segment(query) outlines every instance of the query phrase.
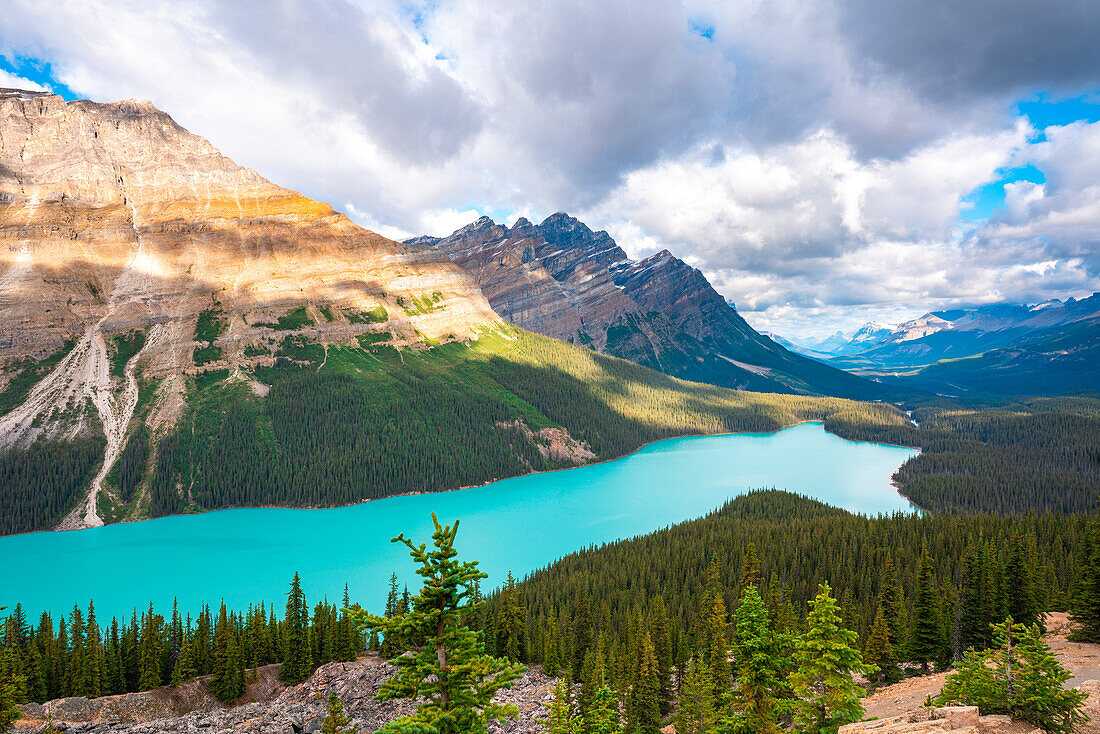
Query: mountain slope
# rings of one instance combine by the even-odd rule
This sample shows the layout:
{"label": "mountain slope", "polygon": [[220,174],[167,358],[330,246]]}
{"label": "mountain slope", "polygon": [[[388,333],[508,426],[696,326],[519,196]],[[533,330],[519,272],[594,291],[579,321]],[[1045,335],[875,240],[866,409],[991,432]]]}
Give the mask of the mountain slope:
{"label": "mountain slope", "polygon": [[595,232],[571,216],[558,212],[537,225],[521,218],[511,229],[484,217],[444,238],[420,237],[407,241],[413,246],[443,250],[481,285],[495,310],[516,325],[587,346],[681,378],[740,389],[872,398],[895,397],[897,392],[798,355],[752,329],[710,284],[702,273],[665,250],[638,262],[631,261],[606,232]]}
{"label": "mountain slope", "polygon": [[[653,439],[676,435],[774,429],[807,419],[829,420],[830,428],[863,437],[910,435],[903,415],[891,408],[833,400],[759,395],[685,383],[632,364],[521,331],[501,320],[468,274],[434,248],[396,243],[357,226],[328,206],[277,186],[237,165],[145,101],[101,104],[17,91],[0,92],[0,372],[0,534],[52,527],[78,528],[112,521],[241,505],[334,506],[397,493],[449,489],[513,475],[620,456]],[[594,267],[598,251],[581,258],[545,251],[555,284],[567,281],[578,314],[612,310],[620,290]]]}
{"label": "mountain slope", "polygon": [[846,369],[875,370],[903,370],[926,366],[941,360],[962,358],[1051,335],[1058,329],[1069,332],[1086,321],[1100,316],[1100,293],[1083,299],[1053,300],[1034,305],[1018,304],[998,304],[970,309],[959,309],[929,313],[900,325],[892,331],[862,343],[854,339],[833,350],[829,363]]}
{"label": "mountain slope", "polygon": [[1080,390],[1095,390],[1100,384],[1100,317],[1032,332],[1028,338],[966,358],[939,361],[912,374],[898,377],[900,383],[944,394],[959,395],[1057,395]]}

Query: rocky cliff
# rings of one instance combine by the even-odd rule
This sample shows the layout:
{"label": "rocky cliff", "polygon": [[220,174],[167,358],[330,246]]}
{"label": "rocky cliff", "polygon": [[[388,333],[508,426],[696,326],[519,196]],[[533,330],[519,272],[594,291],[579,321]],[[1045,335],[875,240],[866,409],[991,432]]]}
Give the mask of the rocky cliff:
{"label": "rocky cliff", "polygon": [[184,375],[270,363],[276,347],[288,337],[300,335],[320,344],[346,342],[369,332],[401,344],[471,338],[500,322],[472,278],[437,251],[406,246],[361,228],[328,206],[272,183],[221,155],[208,141],[187,131],[147,101],[102,104],[16,90],[0,90],[0,365],[5,414],[0,419],[0,447],[27,446],[39,438],[66,439],[103,431],[106,454],[84,505],[71,514],[67,526],[99,525],[95,496],[121,450],[138,402],[137,370],[159,386],[149,424],[171,424],[184,401]]}
{"label": "rocky cliff", "polygon": [[755,330],[715,290],[702,273],[665,250],[641,261],[633,262],[605,231],[593,231],[574,217],[558,212],[537,225],[522,218],[509,228],[484,217],[446,237],[419,237],[407,242],[415,247],[441,250],[478,280],[495,311],[519,326],[618,356],[681,378],[741,389],[834,395],[848,397],[891,397],[892,390],[834,369],[791,352]]}

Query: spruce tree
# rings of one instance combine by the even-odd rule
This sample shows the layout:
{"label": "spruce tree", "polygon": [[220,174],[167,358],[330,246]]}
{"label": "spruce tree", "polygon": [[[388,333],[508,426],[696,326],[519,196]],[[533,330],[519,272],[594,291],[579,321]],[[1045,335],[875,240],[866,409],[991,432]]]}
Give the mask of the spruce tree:
{"label": "spruce tree", "polygon": [[584,734],[620,734],[623,730],[620,717],[619,700],[614,691],[605,684],[596,691],[587,717],[583,723],[582,730]]}
{"label": "spruce tree", "polygon": [[864,712],[860,699],[861,689],[854,680],[855,674],[866,675],[872,670],[863,661],[855,646],[859,637],[855,633],[840,626],[841,617],[828,584],[822,584],[816,598],[811,601],[806,633],[799,640],[794,660],[796,668],[787,679],[796,696],[794,718],[796,730],[805,734],[835,734],[838,726],[860,720]]}
{"label": "spruce tree", "polygon": [[742,591],[750,585],[757,586],[761,583],[760,572],[760,563],[755,544],[750,541],[747,546],[744,559],[742,564],[739,582],[739,587]]}
{"label": "spruce tree", "polygon": [[1015,624],[1011,618],[992,626],[993,646],[986,651],[970,650],[956,671],[948,677],[936,702],[940,704],[977,705],[981,714],[1002,714],[1014,716],[1053,734],[1069,734],[1090,720],[1082,711],[1086,693],[1073,689],[1064,689],[1064,683],[1074,676],[1062,666],[1042,639],[1040,627]]}
{"label": "spruce tree", "polygon": [[640,657],[636,675],[629,690],[626,709],[627,719],[625,730],[626,734],[658,734],[660,729],[659,675],[654,647],[650,636],[647,632],[641,642]]}
{"label": "spruce tree", "polygon": [[784,708],[781,702],[786,686],[785,677],[788,667],[783,649],[790,643],[784,636],[778,635],[772,630],[764,602],[755,586],[750,584],[745,587],[734,617],[735,631],[734,654],[736,661],[736,683],[730,695],[731,704],[719,730],[731,734],[778,734]]}
{"label": "spruce tree", "polygon": [[312,658],[308,627],[309,623],[308,607],[301,586],[299,574],[296,572],[291,582],[290,589],[287,594],[286,612],[283,622],[283,657],[279,678],[285,683],[292,685],[304,681],[312,671]]}
{"label": "spruce tree", "polygon": [[658,669],[659,681],[659,695],[661,716],[666,716],[671,709],[673,692],[672,675],[672,645],[667,607],[662,596],[657,595],[653,602],[649,620],[649,631],[653,640]]}
{"label": "spruce tree", "polygon": [[886,622],[883,608],[880,603],[876,616],[869,633],[864,658],[865,663],[876,668],[876,680],[881,683],[888,679],[893,679],[896,669],[896,662],[893,647],[890,642],[889,628]]}
{"label": "spruce tree", "polygon": [[236,631],[223,601],[221,605],[213,639],[213,679],[210,684],[211,693],[219,700],[225,703],[236,701],[243,693],[243,680],[240,674],[240,663],[236,640]]}
{"label": "spruce tree", "polygon": [[143,614],[141,631],[138,644],[139,654],[138,681],[138,690],[148,690],[159,687],[162,683],[161,670],[161,640],[160,617],[155,613],[151,602],[147,611]]}
{"label": "spruce tree", "polygon": [[11,680],[0,682],[0,734],[5,734],[12,731],[13,725],[21,716],[21,712],[16,706],[16,685],[17,681]]}
{"label": "spruce tree", "polygon": [[880,579],[880,586],[879,603],[882,608],[885,621],[888,627],[890,644],[894,650],[900,650],[906,641],[905,601],[903,589],[898,579],[897,571],[892,558],[889,554],[884,561]]}
{"label": "spruce tree", "polygon": [[1015,622],[1029,627],[1041,623],[1041,617],[1038,597],[1037,560],[1029,556],[1027,540],[1017,533],[1012,541],[1006,566],[1006,575],[1011,581],[1006,590],[1007,615],[1012,618]]}
{"label": "spruce tree", "polygon": [[958,636],[960,649],[964,652],[969,649],[984,647],[987,636],[989,620],[984,617],[984,599],[988,591],[985,587],[985,567],[984,541],[968,545],[963,558],[963,565],[961,577],[961,592],[959,598],[959,623]]}
{"label": "spruce tree", "polygon": [[499,595],[500,610],[497,616],[496,634],[497,638],[496,650],[498,655],[515,662],[526,659],[527,655],[526,633],[527,629],[526,608],[523,604],[521,594],[510,571]]}
{"label": "spruce tree", "polygon": [[335,693],[329,693],[327,715],[323,722],[321,730],[322,734],[357,734],[358,729],[345,714],[343,702]]}
{"label": "spruce tree", "polygon": [[689,660],[680,692],[679,707],[675,719],[677,734],[712,734],[717,720],[712,685],[712,678],[705,665],[695,659]]}
{"label": "spruce tree", "polygon": [[1089,550],[1086,563],[1079,574],[1070,617],[1078,626],[1071,639],[1092,642],[1100,642],[1100,521],[1095,521],[1089,524],[1088,538]]}
{"label": "spruce tree", "polygon": [[544,705],[547,710],[547,718],[539,721],[546,726],[546,734],[581,734],[580,723],[573,713],[570,689],[564,680],[559,680],[553,689],[553,693],[550,703]]}
{"label": "spruce tree", "polygon": [[412,599],[408,613],[391,619],[365,613],[358,618],[364,627],[420,641],[423,646],[418,653],[397,658],[398,673],[383,684],[377,698],[382,701],[400,698],[423,698],[416,712],[388,723],[379,731],[385,734],[417,734],[430,731],[439,734],[484,734],[488,721],[515,715],[515,707],[499,705],[492,700],[497,691],[512,684],[523,673],[523,667],[484,654],[484,635],[470,630],[461,623],[470,610],[469,602],[475,580],[486,578],[476,562],[459,562],[454,545],[459,523],[443,527],[433,513],[433,551],[423,543],[418,546],[401,534],[392,540],[407,545],[424,583],[420,593]]}
{"label": "spruce tree", "polygon": [[713,695],[716,702],[720,701],[729,686],[732,674],[728,657],[729,649],[729,624],[720,564],[717,555],[713,555],[708,566],[706,587],[703,599],[703,607],[700,611],[697,647],[701,650],[703,664],[711,674]]}
{"label": "spruce tree", "polygon": [[930,663],[944,661],[947,643],[943,626],[940,593],[934,577],[932,561],[926,544],[921,554],[916,593],[913,600],[912,627],[908,650],[909,659],[920,664],[924,670],[928,670]]}

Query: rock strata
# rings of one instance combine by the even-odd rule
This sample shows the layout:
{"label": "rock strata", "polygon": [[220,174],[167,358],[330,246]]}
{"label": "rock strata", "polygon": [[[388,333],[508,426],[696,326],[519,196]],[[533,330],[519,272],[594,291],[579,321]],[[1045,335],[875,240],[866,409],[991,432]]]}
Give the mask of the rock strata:
{"label": "rock strata", "polygon": [[[474,281],[440,252],[397,243],[360,227],[328,205],[276,185],[222,155],[209,141],[189,132],[149,102],[132,100],[105,104],[13,89],[0,91],[0,391],[29,363],[52,355],[59,360],[17,407],[0,418],[0,449],[29,444],[41,437],[64,439],[103,431],[106,438],[105,461],[85,500],[62,525],[73,528],[100,524],[95,496],[132,426],[138,379],[163,379],[167,388],[158,393],[157,429],[171,424],[184,387],[183,375],[263,364],[283,338],[296,335],[321,344],[348,342],[368,332],[383,332],[398,345],[474,338],[501,323]],[[121,337],[142,334],[143,346],[122,365],[113,365]],[[199,342],[196,327],[203,312],[216,316],[221,332]]]}
{"label": "rock strata", "polygon": [[411,246],[441,250],[474,277],[499,315],[518,325],[553,337],[582,344],[678,377],[736,388],[860,397],[877,396],[884,388],[795,354],[753,329],[711,285],[703,273],[665,250],[640,261],[632,261],[606,231],[594,231],[574,217],[558,212],[537,225],[522,217],[510,228],[483,217],[446,237],[419,237],[408,241]]}

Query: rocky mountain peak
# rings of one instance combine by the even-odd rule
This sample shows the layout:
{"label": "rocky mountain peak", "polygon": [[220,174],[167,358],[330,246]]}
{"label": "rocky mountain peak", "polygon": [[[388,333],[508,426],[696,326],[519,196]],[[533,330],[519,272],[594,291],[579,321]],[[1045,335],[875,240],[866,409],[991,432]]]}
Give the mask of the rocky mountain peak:
{"label": "rocky mountain peak", "polygon": [[[34,386],[22,404],[0,418],[0,446],[20,445],[44,437],[72,438],[101,425],[107,440],[106,457],[78,524],[98,524],[95,489],[112,466],[135,413],[137,371],[168,386],[157,400],[176,405],[185,403],[183,375],[271,364],[276,346],[289,335],[325,344],[351,341],[363,333],[383,331],[398,340],[470,338],[499,321],[472,279],[439,251],[402,245],[360,227],[327,205],[276,185],[222,155],[210,142],[183,129],[167,114],[144,101],[101,103],[21,92],[0,97],[0,351],[0,361],[45,357],[68,348],[66,356]],[[120,369],[109,364],[118,337],[139,332],[143,346]],[[213,311],[224,321],[224,331],[206,342],[195,341],[200,314]],[[403,306],[428,295],[433,308],[409,310]],[[295,328],[273,329],[293,311]],[[201,361],[193,355],[200,346],[214,351]],[[3,372],[0,387],[12,377]]]}

